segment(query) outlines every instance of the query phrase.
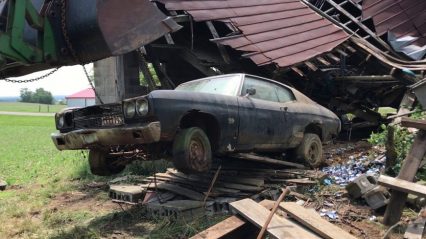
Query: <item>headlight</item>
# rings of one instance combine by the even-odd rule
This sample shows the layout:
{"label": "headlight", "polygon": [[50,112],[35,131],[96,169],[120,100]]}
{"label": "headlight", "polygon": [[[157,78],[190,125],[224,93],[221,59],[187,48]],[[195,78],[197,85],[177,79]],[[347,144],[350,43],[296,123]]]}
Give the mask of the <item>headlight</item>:
{"label": "headlight", "polygon": [[124,103],[124,113],[126,118],[133,118],[135,115],[136,111],[135,102],[133,101],[129,101]]}
{"label": "headlight", "polygon": [[149,108],[148,101],[145,99],[141,99],[136,102],[136,108],[138,115],[143,116],[147,115],[149,110]]}
{"label": "headlight", "polygon": [[60,115],[57,121],[58,128],[63,128],[64,126],[65,121],[64,116],[65,115],[61,115],[61,117]]}

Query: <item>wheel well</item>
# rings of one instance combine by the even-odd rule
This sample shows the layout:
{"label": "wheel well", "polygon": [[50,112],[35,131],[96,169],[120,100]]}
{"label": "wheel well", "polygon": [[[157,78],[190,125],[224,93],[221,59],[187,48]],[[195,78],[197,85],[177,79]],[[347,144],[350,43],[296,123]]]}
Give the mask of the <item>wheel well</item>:
{"label": "wheel well", "polygon": [[193,127],[198,127],[202,129],[206,134],[210,141],[212,147],[212,151],[216,149],[218,145],[220,134],[220,129],[219,124],[217,120],[213,115],[205,113],[199,112],[189,112],[189,113],[182,117],[181,121],[180,122],[180,128],[183,129]]}
{"label": "wheel well", "polygon": [[316,134],[321,138],[319,139],[323,140],[322,129],[320,125],[318,124],[309,124],[305,129],[304,133],[311,133]]}

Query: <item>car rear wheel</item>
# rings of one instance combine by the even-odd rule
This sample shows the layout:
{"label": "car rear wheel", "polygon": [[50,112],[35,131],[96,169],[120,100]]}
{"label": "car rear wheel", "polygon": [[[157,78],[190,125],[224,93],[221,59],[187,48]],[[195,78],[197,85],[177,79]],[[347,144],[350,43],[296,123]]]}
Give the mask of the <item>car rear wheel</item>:
{"label": "car rear wheel", "polygon": [[311,167],[316,168],[320,166],[323,162],[323,151],[322,144],[321,140],[317,134],[307,133],[306,133],[301,143],[296,149],[296,156],[301,160],[310,165]]}
{"label": "car rear wheel", "polygon": [[211,144],[206,134],[201,128],[197,127],[188,128],[181,131],[176,135],[173,145],[173,158],[174,166],[180,171],[187,173],[199,173],[208,171],[211,168],[212,160]]}
{"label": "car rear wheel", "polygon": [[91,149],[89,152],[89,164],[91,173],[95,175],[102,176],[108,176],[120,173],[121,172],[125,169],[125,165],[115,165],[114,162],[118,160],[118,159],[110,157],[107,151],[102,149]]}

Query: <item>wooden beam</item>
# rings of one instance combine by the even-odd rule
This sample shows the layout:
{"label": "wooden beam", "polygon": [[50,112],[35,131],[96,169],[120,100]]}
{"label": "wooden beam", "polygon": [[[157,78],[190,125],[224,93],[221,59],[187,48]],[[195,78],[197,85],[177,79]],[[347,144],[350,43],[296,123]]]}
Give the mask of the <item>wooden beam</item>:
{"label": "wooden beam", "polygon": [[313,62],[307,61],[303,63],[309,68],[309,69],[313,71],[317,71],[319,69],[314,65],[316,64],[311,63]]}
{"label": "wooden beam", "polygon": [[[302,238],[307,239],[313,238],[317,239],[319,237],[307,230],[293,222],[285,218],[274,215],[268,227],[267,231],[273,238],[282,239],[280,238],[293,239],[298,239]],[[269,210],[256,203],[256,202],[250,199],[242,199],[244,200],[237,201],[230,204],[230,206],[242,216],[249,221],[258,227],[261,228],[269,215]]]}
{"label": "wooden beam", "polygon": [[381,175],[378,180],[378,184],[388,188],[402,192],[404,192],[420,196],[426,196],[426,186],[425,186],[411,182],[404,180],[391,177],[383,175]]}
{"label": "wooden beam", "polygon": [[[423,158],[426,152],[426,131],[420,130],[417,134],[415,138],[412,146],[404,161],[397,178],[400,179],[412,182],[415,176]],[[384,217],[383,223],[390,226],[395,224],[400,220],[402,213],[408,194],[404,192],[393,191],[386,210]]]}
{"label": "wooden beam", "polygon": [[190,238],[191,239],[216,239],[223,238],[235,231],[243,227],[246,223],[245,221],[236,216],[232,216],[228,218],[203,231],[197,234]]}
{"label": "wooden beam", "polygon": [[330,66],[332,64],[326,60],[322,57],[317,57],[316,59],[323,64],[327,66]]}
{"label": "wooden beam", "polygon": [[231,155],[231,157],[240,159],[245,160],[260,162],[260,163],[273,164],[287,166],[303,169],[305,168],[305,166],[301,164],[294,163],[281,160],[274,159],[267,157],[260,156],[249,154],[241,153],[239,154]]}
{"label": "wooden beam", "polygon": [[[228,218],[199,233],[190,238],[191,239],[214,239],[227,238],[233,233],[244,228],[244,227],[249,223],[242,219],[241,219],[237,216],[232,216]],[[264,200],[259,203],[259,204],[268,210],[271,210],[274,202],[270,200]]]}
{"label": "wooden beam", "polygon": [[426,130],[426,120],[419,120],[413,119],[406,117],[402,117],[401,121],[401,125],[404,127],[414,128],[424,130]]}
{"label": "wooden beam", "polygon": [[352,235],[340,228],[336,226],[324,219],[317,213],[313,210],[307,209],[293,202],[285,202],[280,204],[281,209],[303,225],[307,227],[315,232],[324,238],[329,239],[339,239],[343,238],[348,239],[356,239],[356,237]]}

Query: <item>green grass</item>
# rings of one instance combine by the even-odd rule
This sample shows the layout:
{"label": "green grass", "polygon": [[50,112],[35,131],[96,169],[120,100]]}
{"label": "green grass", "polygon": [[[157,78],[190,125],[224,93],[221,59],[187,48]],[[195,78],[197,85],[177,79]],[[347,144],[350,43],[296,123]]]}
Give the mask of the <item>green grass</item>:
{"label": "green grass", "polygon": [[[7,237],[26,238],[32,238],[44,232],[54,221],[65,222],[54,218],[61,218],[60,211],[57,215],[38,220],[33,220],[33,214],[44,214],[48,213],[44,208],[57,193],[72,190],[76,187],[76,181],[88,175],[86,160],[82,159],[81,153],[76,151],[60,152],[55,148],[50,138],[50,134],[55,131],[52,117],[42,117],[10,116],[0,115],[0,154],[0,177],[9,184],[9,189],[0,193],[0,235]],[[69,218],[79,218],[82,213],[72,212],[65,215]]]}
{"label": "green grass", "polygon": [[[88,173],[87,161],[79,151],[57,151],[52,142],[49,135],[55,131],[53,117],[21,116],[12,116],[0,115],[0,173],[0,177],[9,183],[8,189],[0,192],[0,239],[10,238],[112,238],[118,230],[127,238],[185,238],[213,224],[223,218],[203,218],[190,222],[171,222],[166,219],[159,221],[153,221],[147,218],[139,207],[133,207],[123,211],[109,201],[107,193],[104,189],[88,187],[88,183],[95,181],[104,182],[111,179],[96,177]],[[133,163],[123,174],[148,173],[159,170],[163,170],[170,165],[162,160],[154,163]],[[74,194],[84,194],[82,198],[75,197]]]}
{"label": "green grass", "polygon": [[67,106],[63,105],[49,105],[32,103],[12,102],[0,102],[0,111],[21,112],[31,112],[38,113],[36,112],[47,113],[55,113]]}

